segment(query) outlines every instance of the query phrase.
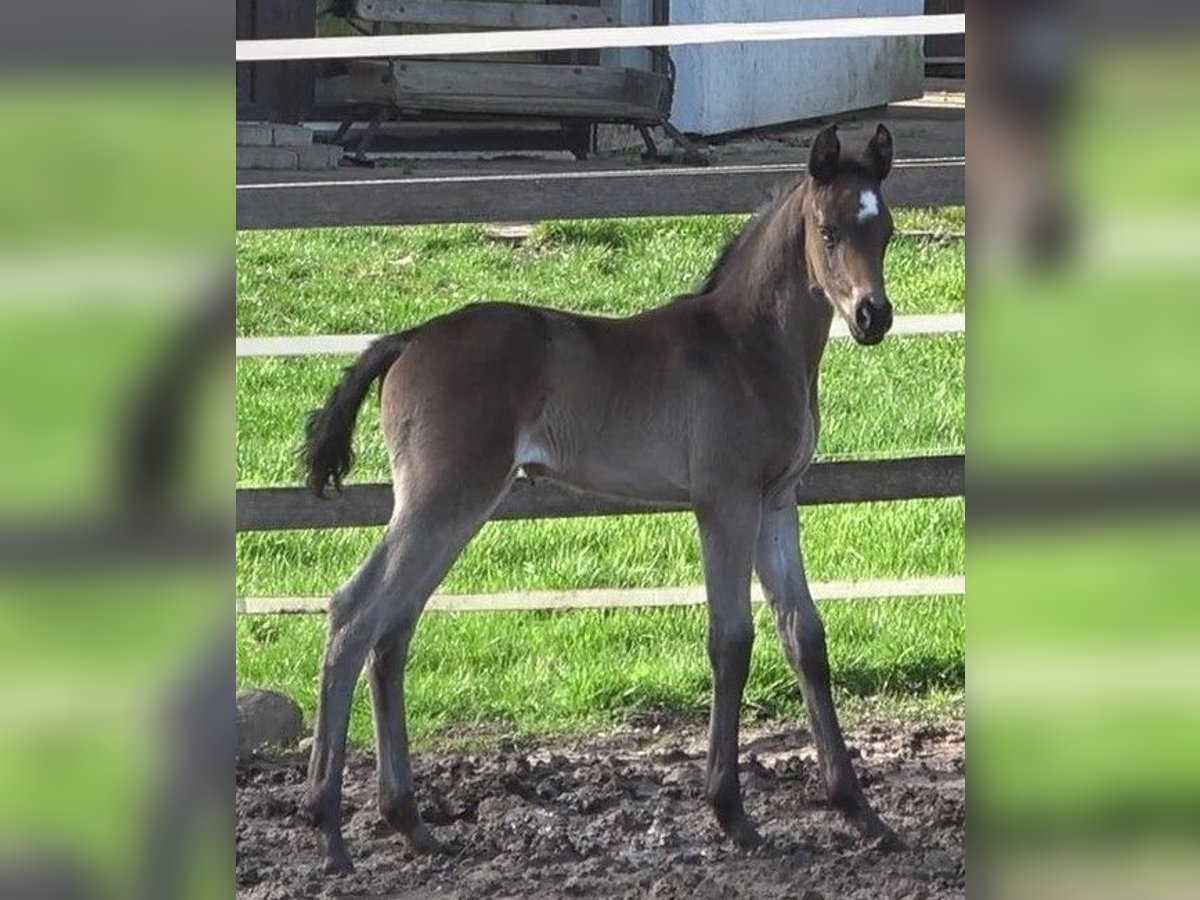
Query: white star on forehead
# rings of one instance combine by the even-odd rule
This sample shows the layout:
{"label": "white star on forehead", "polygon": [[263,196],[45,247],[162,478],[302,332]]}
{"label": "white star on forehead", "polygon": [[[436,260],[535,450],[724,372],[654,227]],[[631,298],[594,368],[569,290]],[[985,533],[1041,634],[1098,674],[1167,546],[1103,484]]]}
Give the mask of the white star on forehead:
{"label": "white star on forehead", "polygon": [[879,212],[879,199],[877,194],[873,190],[865,189],[861,191],[859,199],[859,207],[857,211],[857,221],[861,223],[870,218],[878,216]]}

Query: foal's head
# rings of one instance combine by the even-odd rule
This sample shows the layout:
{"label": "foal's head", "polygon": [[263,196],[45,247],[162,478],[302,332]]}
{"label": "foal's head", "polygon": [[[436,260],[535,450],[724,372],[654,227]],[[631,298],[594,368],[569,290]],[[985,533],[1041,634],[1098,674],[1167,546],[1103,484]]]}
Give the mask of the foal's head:
{"label": "foal's head", "polygon": [[804,247],[810,290],[819,297],[824,297],[847,322],[854,339],[865,346],[879,343],[893,324],[892,308],[886,294],[883,272],[884,254],[893,232],[892,217],[879,188],[891,169],[893,150],[891,134],[880,124],[861,157],[842,158],[835,124],[820,132],[812,146],[808,168],[810,179],[803,199]]}

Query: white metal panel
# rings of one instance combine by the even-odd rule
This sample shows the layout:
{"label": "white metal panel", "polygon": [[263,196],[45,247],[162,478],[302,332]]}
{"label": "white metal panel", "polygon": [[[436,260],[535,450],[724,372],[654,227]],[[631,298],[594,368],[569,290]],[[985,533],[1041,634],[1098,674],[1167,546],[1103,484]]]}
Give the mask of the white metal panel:
{"label": "white metal panel", "polygon": [[[671,121],[684,132],[713,134],[838,113],[921,96],[923,78],[923,39],[918,36],[863,38],[763,44],[743,43],[675,47],[670,50],[678,72]],[[671,24],[774,21],[791,19],[922,14],[924,0],[684,0],[671,0]]]}

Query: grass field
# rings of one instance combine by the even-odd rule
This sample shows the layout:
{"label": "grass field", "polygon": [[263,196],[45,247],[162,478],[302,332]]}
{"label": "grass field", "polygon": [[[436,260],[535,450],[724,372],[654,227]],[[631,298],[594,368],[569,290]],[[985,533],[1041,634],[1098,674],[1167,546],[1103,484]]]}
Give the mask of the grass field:
{"label": "grass field", "polygon": [[[238,335],[377,332],[401,329],[474,300],[520,300],[606,315],[629,314],[694,286],[742,216],[545,224],[518,245],[489,240],[478,226],[348,229],[238,234]],[[645,709],[702,710],[708,683],[702,611],[677,610],[430,615],[421,624],[412,659],[409,709],[416,738],[459,727],[509,729],[527,733],[568,731]],[[687,514],[488,524],[442,585],[453,592],[694,584],[702,580],[694,523]],[[964,443],[964,341],[961,335],[893,339],[870,351],[839,341],[827,353],[822,379],[823,430],[819,451],[821,458],[887,456],[961,449]],[[936,708],[954,704],[963,684],[963,604],[956,598],[824,604],[836,686],[843,699]],[[805,511],[805,549],[809,576],[818,580],[962,572],[964,503],[954,500],[816,507]],[[242,359],[237,366],[237,453],[239,486],[299,483],[294,456],[304,411],[321,402],[346,358]],[[240,595],[326,595],[351,573],[378,536],[379,528],[341,531],[249,534],[237,538],[236,584]],[[238,622],[238,683],[281,688],[312,710],[324,630],[322,618],[260,617]],[[887,259],[888,288],[898,313],[959,311],[964,305],[964,248],[958,239],[899,236]],[[799,713],[798,693],[762,609],[747,709],[764,717]],[[358,428],[356,481],[385,480],[387,472],[374,403],[366,404]],[[964,223],[961,209],[897,212],[897,228],[958,232]],[[353,740],[370,741],[369,715],[361,685],[354,711]]]}

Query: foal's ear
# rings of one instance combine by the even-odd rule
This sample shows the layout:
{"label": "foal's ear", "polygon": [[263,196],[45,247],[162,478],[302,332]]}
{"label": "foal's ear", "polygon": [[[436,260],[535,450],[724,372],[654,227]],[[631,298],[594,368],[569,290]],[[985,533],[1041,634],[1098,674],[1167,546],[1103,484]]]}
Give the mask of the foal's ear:
{"label": "foal's ear", "polygon": [[885,126],[881,124],[877,128],[876,132],[868,144],[866,158],[878,180],[883,181],[891,170],[893,158],[893,142],[891,134]]}
{"label": "foal's ear", "polygon": [[827,183],[833,180],[838,171],[840,158],[840,144],[837,134],[837,127],[836,123],[822,130],[815,139],[812,146],[808,166],[808,172],[815,181]]}

